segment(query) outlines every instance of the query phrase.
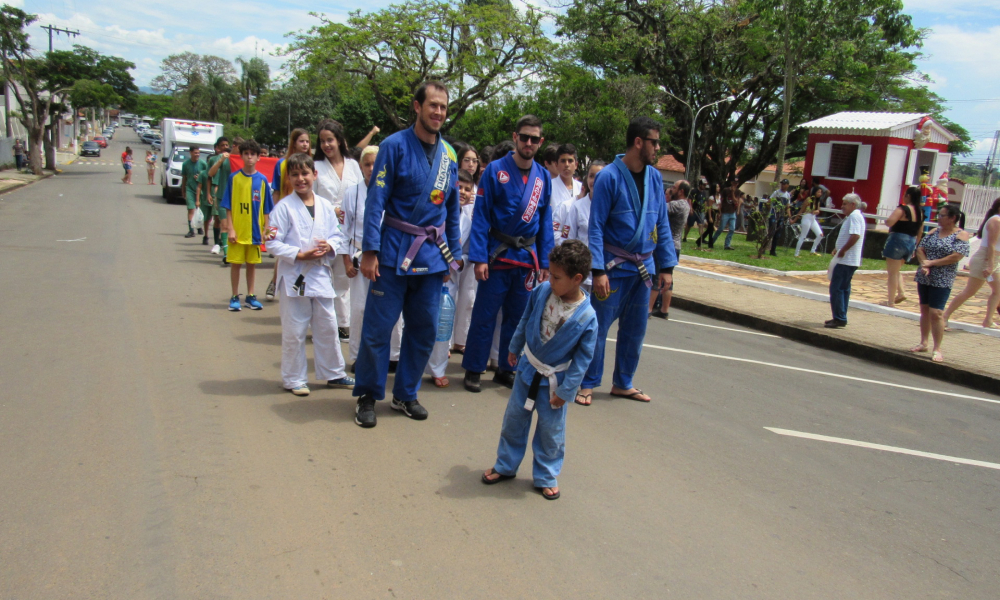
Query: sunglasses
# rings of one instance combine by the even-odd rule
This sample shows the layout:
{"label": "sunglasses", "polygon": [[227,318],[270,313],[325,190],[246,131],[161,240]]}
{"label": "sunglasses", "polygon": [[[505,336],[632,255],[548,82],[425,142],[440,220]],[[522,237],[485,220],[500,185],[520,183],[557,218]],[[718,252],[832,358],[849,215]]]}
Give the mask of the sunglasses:
{"label": "sunglasses", "polygon": [[660,147],[660,142],[659,138],[643,138],[644,140],[649,142],[655,147]]}
{"label": "sunglasses", "polygon": [[537,145],[541,143],[542,137],[519,133],[518,138],[520,142],[526,144],[530,142],[533,145]]}

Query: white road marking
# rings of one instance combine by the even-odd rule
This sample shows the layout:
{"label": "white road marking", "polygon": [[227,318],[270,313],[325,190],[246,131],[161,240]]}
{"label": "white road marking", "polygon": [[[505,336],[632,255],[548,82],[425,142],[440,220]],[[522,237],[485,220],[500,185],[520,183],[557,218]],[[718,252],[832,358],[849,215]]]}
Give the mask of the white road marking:
{"label": "white road marking", "polygon": [[891,446],[822,435],[769,427],[763,427],[769,431],[781,435],[821,441],[884,451],[927,458],[949,462],[1000,470],[1000,464],[989,462],[950,456]]}
{"label": "white road marking", "polygon": [[[995,400],[958,393],[927,389],[858,377],[779,364],[756,360],[695,351],[648,344],[643,344],[643,347],[726,360],[756,364],[800,372],[873,384],[933,394],[979,401],[996,404],[1000,404],[1000,400]],[[617,342],[612,338],[606,338],[610,342]]]}
{"label": "white road marking", "polygon": [[85,237],[83,238],[74,239],[60,240],[55,240],[58,242],[81,242],[86,240],[87,238]]}
{"label": "white road marking", "polygon": [[781,336],[759,332],[713,325],[676,319],[669,319],[668,322],[674,322],[711,328],[736,332],[753,335],[775,338],[779,338]]}

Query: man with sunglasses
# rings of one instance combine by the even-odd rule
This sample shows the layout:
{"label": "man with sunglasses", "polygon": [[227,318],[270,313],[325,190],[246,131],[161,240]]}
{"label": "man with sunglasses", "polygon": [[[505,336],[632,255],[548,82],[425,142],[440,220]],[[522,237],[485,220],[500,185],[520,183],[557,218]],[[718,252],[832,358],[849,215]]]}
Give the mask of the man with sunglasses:
{"label": "man with sunglasses", "polygon": [[649,403],[651,398],[633,385],[633,376],[638,365],[645,333],[653,277],[657,277],[660,291],[671,287],[673,268],[677,263],[661,176],[654,166],[659,146],[660,124],[647,117],[637,117],[630,122],[626,134],[627,150],[598,174],[594,184],[589,225],[589,244],[592,255],[593,294],[591,300],[598,317],[598,336],[594,357],[582,382],[579,394],[585,400],[581,404],[589,404],[593,389],[600,386],[604,368],[604,355],[608,331],[615,320],[619,323],[615,348],[615,363],[611,395]]}
{"label": "man with sunglasses", "polygon": [[499,345],[501,358],[494,381],[512,389],[516,365],[507,364],[506,351],[524,311],[531,289],[548,278],[548,255],[554,246],[550,203],[552,184],[549,172],[533,160],[543,141],[541,120],[531,114],[518,119],[513,135],[515,150],[486,166],[480,181],[469,240],[469,259],[475,266],[475,275],[479,282],[463,362],[466,371],[464,386],[471,392],[481,392],[481,374],[486,370],[498,314],[502,307],[502,316]]}

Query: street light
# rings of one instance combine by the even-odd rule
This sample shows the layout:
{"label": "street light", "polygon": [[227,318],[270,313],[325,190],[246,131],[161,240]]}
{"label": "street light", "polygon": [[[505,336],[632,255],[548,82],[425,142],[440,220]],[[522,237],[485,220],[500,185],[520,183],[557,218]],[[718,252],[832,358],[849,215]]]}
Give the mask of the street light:
{"label": "street light", "polygon": [[698,108],[697,112],[686,102],[670,92],[664,86],[660,86],[660,90],[669,95],[688,107],[691,112],[692,117],[691,130],[689,145],[686,157],[686,164],[685,177],[690,180],[691,172],[691,163],[695,138],[695,125],[698,116],[703,109],[710,107],[723,102],[732,102],[736,100],[736,96],[732,95],[717,101],[705,105]]}

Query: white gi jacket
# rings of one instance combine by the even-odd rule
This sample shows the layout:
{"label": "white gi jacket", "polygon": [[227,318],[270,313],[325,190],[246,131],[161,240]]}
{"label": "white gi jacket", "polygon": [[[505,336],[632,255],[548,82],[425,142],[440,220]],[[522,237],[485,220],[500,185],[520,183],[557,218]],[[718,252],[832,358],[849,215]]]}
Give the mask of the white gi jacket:
{"label": "white gi jacket", "polygon": [[314,192],[318,195],[328,199],[334,206],[341,208],[342,203],[346,190],[364,181],[364,177],[358,162],[350,158],[344,158],[343,178],[337,176],[336,171],[327,159],[316,162],[317,178],[314,184]]}
{"label": "white gi jacket", "polygon": [[[269,225],[277,228],[276,238],[267,242],[268,251],[278,257],[277,286],[283,286],[287,295],[293,297],[301,295],[293,288],[299,276],[304,275],[304,297],[335,298],[336,294],[332,283],[331,268],[337,249],[343,246],[344,240],[333,205],[329,200],[318,195],[314,195],[315,219],[312,218],[298,194],[293,192],[278,203],[269,215]],[[298,252],[315,248],[317,239],[327,240],[333,250],[318,260],[302,261],[295,260]]]}

